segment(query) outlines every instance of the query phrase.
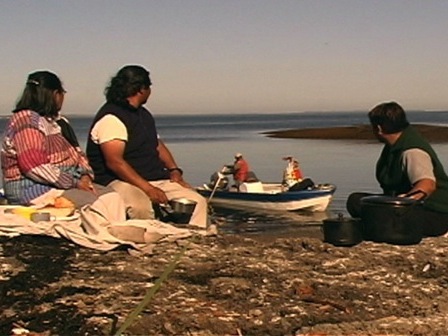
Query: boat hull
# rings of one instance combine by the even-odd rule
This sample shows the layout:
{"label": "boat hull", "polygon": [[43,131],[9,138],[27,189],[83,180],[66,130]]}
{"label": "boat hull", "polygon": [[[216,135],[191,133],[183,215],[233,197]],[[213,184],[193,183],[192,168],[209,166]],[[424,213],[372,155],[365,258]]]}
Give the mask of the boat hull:
{"label": "boat hull", "polygon": [[307,190],[282,192],[280,185],[269,184],[263,186],[264,192],[242,192],[223,190],[216,190],[212,196],[212,191],[205,188],[197,188],[197,191],[203,196],[208,199],[210,204],[217,206],[243,209],[247,208],[269,210],[292,211],[302,210],[311,211],[325,211],[331,202],[334,193],[336,189],[334,185],[324,185],[311,190]]}

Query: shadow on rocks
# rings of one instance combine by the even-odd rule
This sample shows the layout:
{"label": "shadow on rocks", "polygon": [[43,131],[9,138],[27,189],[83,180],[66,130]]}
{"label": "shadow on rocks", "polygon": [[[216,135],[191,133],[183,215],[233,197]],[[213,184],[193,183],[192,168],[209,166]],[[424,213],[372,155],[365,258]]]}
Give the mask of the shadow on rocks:
{"label": "shadow on rocks", "polygon": [[[94,289],[65,286],[56,291],[51,289],[53,283],[59,282],[63,274],[71,269],[71,258],[75,257],[75,247],[66,241],[42,236],[22,236],[10,239],[0,238],[0,260],[1,264],[0,285],[0,294],[2,298],[0,302],[0,335],[9,335],[14,326],[20,326],[38,332],[45,332],[53,334],[77,334],[83,327],[85,317],[80,315],[76,306],[66,302],[62,302],[61,298],[77,293],[94,294]],[[49,309],[37,308],[48,306]]]}

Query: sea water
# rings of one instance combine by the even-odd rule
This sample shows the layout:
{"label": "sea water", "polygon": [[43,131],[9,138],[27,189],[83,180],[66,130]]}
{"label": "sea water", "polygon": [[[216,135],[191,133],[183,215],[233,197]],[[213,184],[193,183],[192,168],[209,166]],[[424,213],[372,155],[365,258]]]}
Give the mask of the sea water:
{"label": "sea water", "polygon": [[[300,213],[263,213],[250,211],[215,209],[214,216],[219,217],[226,229],[235,232],[269,232],[275,230],[321,224],[322,219],[334,216],[339,213],[346,215],[345,204],[348,195],[354,191],[363,191],[380,192],[374,174],[374,167],[382,147],[380,143],[355,140],[276,139],[267,137],[263,132],[291,129],[323,127],[348,126],[368,123],[366,112],[304,112],[300,113],[193,115],[165,115],[154,113],[159,134],[173,154],[179,166],[183,167],[185,179],[194,187],[209,182],[211,174],[221,169],[224,164],[232,164],[234,153],[241,151],[259,180],[272,182],[281,180],[285,162],[282,157],[292,155],[298,159],[303,173],[317,183],[331,183],[336,185],[337,189],[332,202],[327,212],[318,214]],[[448,126],[448,112],[408,111],[408,117],[411,123],[421,123]],[[67,115],[79,139],[82,148],[85,149],[86,140],[92,117],[71,116]],[[448,144],[433,144],[443,165],[448,169]],[[6,118],[1,118],[0,129],[4,129]]]}

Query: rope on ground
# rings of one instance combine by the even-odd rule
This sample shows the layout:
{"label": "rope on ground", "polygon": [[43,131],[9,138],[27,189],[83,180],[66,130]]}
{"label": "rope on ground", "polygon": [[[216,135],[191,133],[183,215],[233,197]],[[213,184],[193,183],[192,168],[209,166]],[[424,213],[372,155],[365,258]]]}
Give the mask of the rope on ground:
{"label": "rope on ground", "polygon": [[191,242],[191,239],[173,259],[164,271],[162,275],[157,280],[152,287],[148,289],[143,299],[140,303],[129,315],[125,320],[123,324],[115,334],[115,336],[121,336],[128,327],[129,327],[151,300],[155,294],[159,289],[164,281],[168,278],[169,274],[175,269],[179,260],[183,256]]}

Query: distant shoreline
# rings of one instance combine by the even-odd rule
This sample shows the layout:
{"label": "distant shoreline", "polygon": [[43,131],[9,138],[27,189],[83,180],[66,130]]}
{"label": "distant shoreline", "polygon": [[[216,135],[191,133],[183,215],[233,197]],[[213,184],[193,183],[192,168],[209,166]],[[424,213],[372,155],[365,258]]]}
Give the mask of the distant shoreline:
{"label": "distant shoreline", "polygon": [[[274,131],[262,132],[268,137],[274,138],[307,139],[338,140],[352,140],[377,141],[372,132],[370,125],[354,125],[356,126],[336,127],[312,128],[280,130]],[[423,124],[413,124],[412,126],[420,132],[424,138],[433,143],[443,143],[448,142],[448,127],[427,125]]]}

